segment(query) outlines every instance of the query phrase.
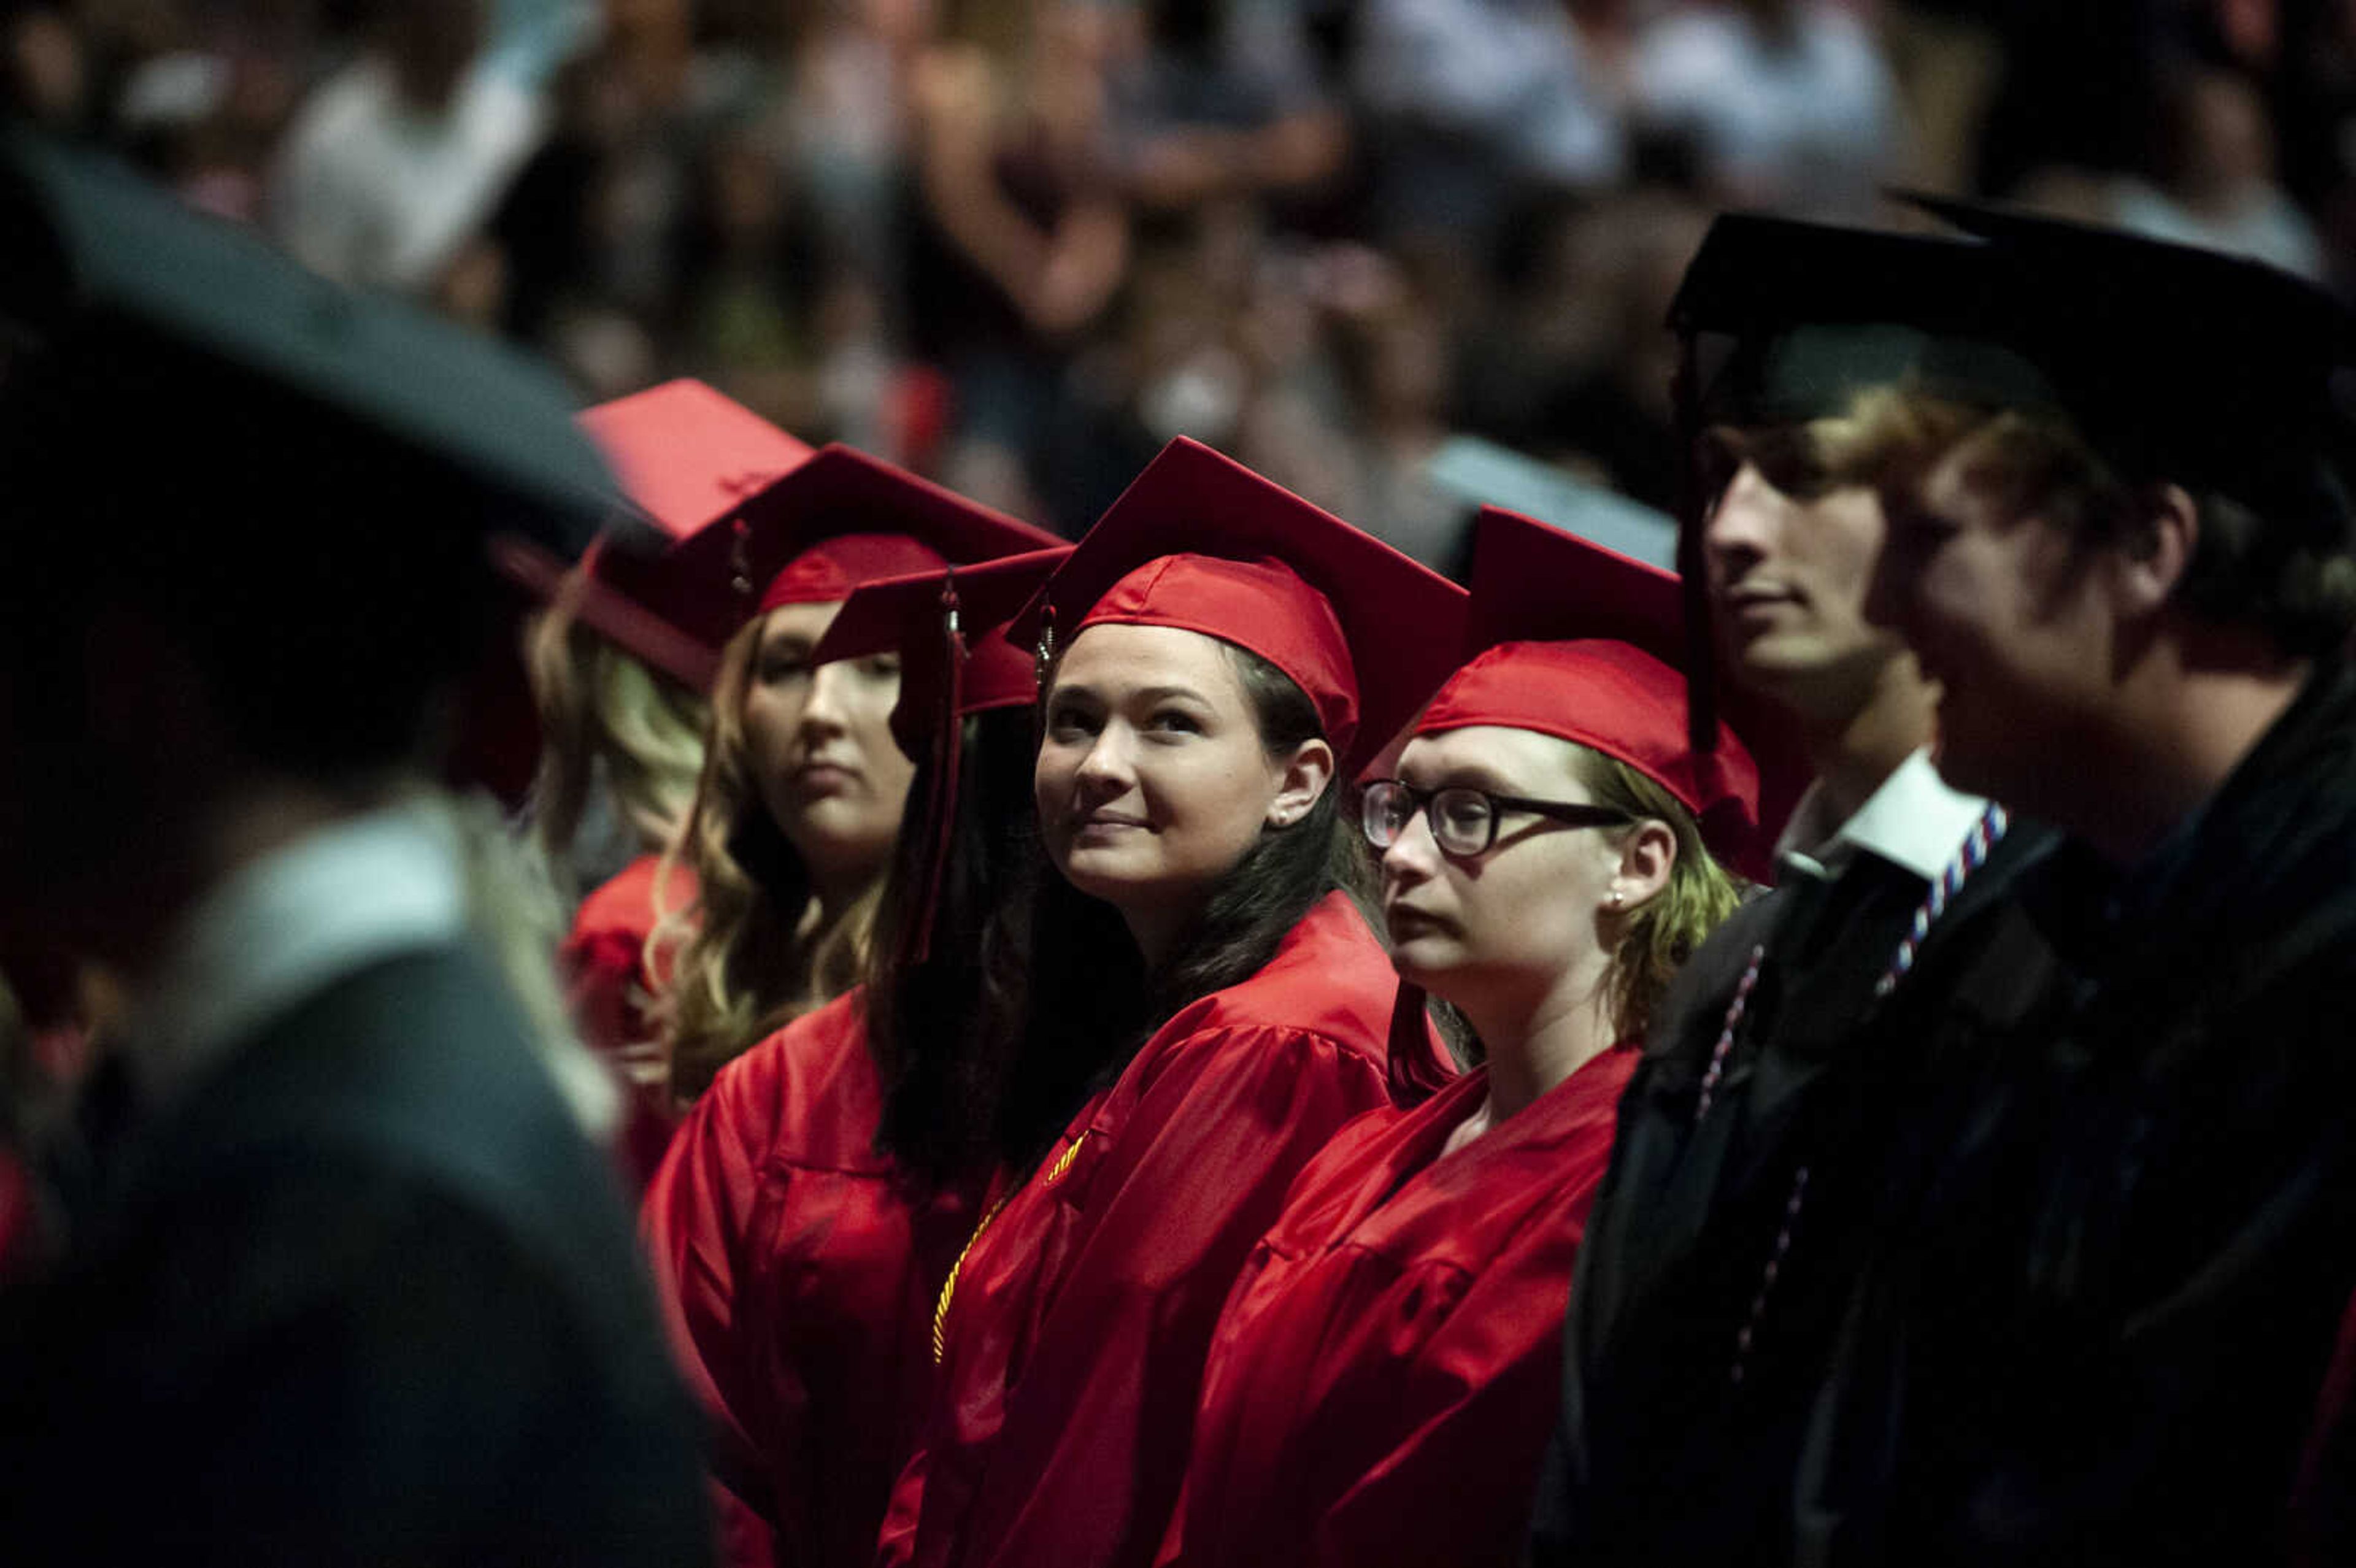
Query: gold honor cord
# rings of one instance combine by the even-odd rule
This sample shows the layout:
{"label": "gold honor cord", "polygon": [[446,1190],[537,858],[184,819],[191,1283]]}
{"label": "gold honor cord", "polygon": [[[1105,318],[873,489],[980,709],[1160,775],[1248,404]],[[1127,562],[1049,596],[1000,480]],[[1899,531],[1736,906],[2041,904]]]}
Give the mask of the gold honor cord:
{"label": "gold honor cord", "polygon": [[[982,1218],[949,1268],[939,1294],[933,1317],[931,1340],[933,1360],[937,1366],[944,1360],[946,1323],[953,1302],[961,1270],[969,1255],[1019,1189],[1019,1186],[1001,1195]],[[1090,1134],[1087,1129],[1072,1142],[1048,1170],[1044,1181],[1050,1185],[1066,1174]]]}

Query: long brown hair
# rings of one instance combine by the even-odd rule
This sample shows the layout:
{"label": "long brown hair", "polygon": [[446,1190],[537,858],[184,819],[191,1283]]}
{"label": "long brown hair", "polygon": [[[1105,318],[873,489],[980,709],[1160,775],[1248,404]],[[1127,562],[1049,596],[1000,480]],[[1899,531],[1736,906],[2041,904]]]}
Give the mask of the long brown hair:
{"label": "long brown hair", "polygon": [[[1030,986],[1029,899],[1011,896],[1039,856],[1033,786],[1034,722],[1028,708],[1010,708],[967,717],[960,726],[959,778],[925,958],[911,961],[911,924],[923,917],[935,823],[905,820],[883,888],[861,1003],[869,1049],[886,1092],[873,1146],[919,1178],[937,1183],[991,1169],[1000,1158],[996,1137]],[[941,764],[930,756],[919,760],[911,801],[931,799]]]}
{"label": "long brown hair", "polygon": [[665,917],[648,939],[648,973],[668,976],[659,1010],[666,1020],[672,1092],[683,1100],[700,1094],[726,1062],[793,1018],[814,1009],[859,983],[866,960],[877,894],[873,887],[823,928],[808,869],[766,809],[750,759],[742,716],[766,617],[755,617],[725,645],[715,680],[701,774],[681,835],[665,859],[683,861],[697,878],[696,903]]}
{"label": "long brown hair", "polygon": [[[1330,891],[1347,891],[1364,916],[1371,904],[1372,867],[1361,833],[1342,809],[1343,783],[1337,776],[1300,821],[1263,832],[1215,886],[1192,928],[1161,965],[1148,967],[1124,923],[1108,905],[1072,888],[1034,845],[1022,894],[1028,910],[1032,979],[997,1132],[997,1146],[1011,1168],[1022,1171],[1035,1162],[1087,1096],[1114,1080],[1156,1029],[1183,1006],[1249,978],[1267,964],[1287,933]],[[1289,756],[1305,741],[1324,738],[1316,707],[1298,685],[1270,663],[1233,645],[1222,645],[1237,668],[1262,744],[1270,757]]]}

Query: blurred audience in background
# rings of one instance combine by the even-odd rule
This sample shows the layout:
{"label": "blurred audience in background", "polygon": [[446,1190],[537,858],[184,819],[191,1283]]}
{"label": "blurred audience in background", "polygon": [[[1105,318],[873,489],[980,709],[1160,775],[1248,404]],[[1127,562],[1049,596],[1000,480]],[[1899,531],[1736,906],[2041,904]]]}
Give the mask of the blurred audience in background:
{"label": "blurred audience in background", "polygon": [[1731,206],[1901,222],[1877,194],[1887,183],[2003,197],[2255,256],[2345,288],[2356,283],[2356,4],[2336,0],[59,0],[10,9],[0,62],[16,112],[121,148],[203,207],[259,225],[322,272],[407,293],[554,355],[589,400],[694,374],[809,440],[845,439],[1008,509],[1076,533],[1170,435],[1197,435],[1443,567],[1458,546],[1464,509],[1428,481],[1423,462],[1453,435],[1477,435],[1660,507],[1672,500],[1662,305],[1711,211]]}

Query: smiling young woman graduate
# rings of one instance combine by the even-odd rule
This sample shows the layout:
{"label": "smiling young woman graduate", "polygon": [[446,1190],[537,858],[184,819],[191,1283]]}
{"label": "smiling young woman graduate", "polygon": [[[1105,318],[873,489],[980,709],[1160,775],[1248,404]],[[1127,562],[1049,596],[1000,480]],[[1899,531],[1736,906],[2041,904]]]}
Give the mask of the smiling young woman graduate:
{"label": "smiling young woman graduate", "polygon": [[916,766],[916,782],[878,906],[878,940],[862,987],[794,1021],[725,1066],[699,1103],[647,1196],[642,1226],[675,1338],[715,1423],[715,1462],[730,1487],[774,1525],[776,1562],[853,1568],[869,1562],[889,1493],[931,1394],[934,1299],[973,1224],[995,1163],[989,1142],[1012,947],[999,917],[1003,886],[1031,850],[1032,659],[996,634],[1066,552],[1058,549],[858,589],[815,652],[821,659],[899,652],[905,662],[893,732]]}
{"label": "smiling young woman graduate", "polygon": [[1387,957],[1344,886],[1361,847],[1341,805],[1346,781],[1397,731],[1451,664],[1462,635],[1462,592],[1410,560],[1203,447],[1181,441],[1155,459],[1050,581],[1031,617],[1050,658],[1035,792],[1049,873],[1033,909],[1030,997],[1014,1077],[1029,1105],[1074,1104],[1076,1114],[1008,1130],[1009,1172],[941,1299],[942,1381],[918,1451],[901,1477],[881,1542],[884,1561],[926,1564],[1150,1563],[1180,1487],[1203,1355],[1226,1292],[1301,1168],[1349,1117],[1387,1100],[1383,1047],[1395,988]]}
{"label": "smiling young woman graduate", "polygon": [[1490,509],[1476,528],[1470,645],[1480,650],[1424,710],[1391,778],[1363,786],[1363,828],[1383,855],[1383,910],[1400,977],[1404,1048],[1419,1054],[1425,992],[1449,1002],[1472,1025],[1484,1060],[1416,1107],[1362,1116],[1308,1166],[1230,1295],[1209,1357],[1183,1504],[1162,1549],[1164,1563],[1441,1568],[1514,1562],[1558,1392],[1563,1311],[1586,1213],[1604,1170],[1619,1101],[1651,1009],[1678,963],[1738,901],[1738,884],[1706,848],[1738,848],[1755,828],[1758,773],[1730,733],[1712,758],[1696,758],[1687,741],[1676,579],[1527,519]]}
{"label": "smiling young woman graduate", "polygon": [[868,950],[875,898],[895,837],[914,767],[892,741],[889,722],[899,688],[896,654],[822,663],[813,654],[851,590],[868,581],[1057,546],[1055,537],[844,446],[830,445],[744,506],[729,529],[699,535],[701,570],[736,592],[739,624],[723,649],[715,679],[704,770],[678,853],[697,880],[697,905],[658,930],[651,944],[657,962],[674,960],[666,1037],[673,1093],[684,1101],[701,1093],[722,1065],[794,1017],[816,1008],[855,984]]}

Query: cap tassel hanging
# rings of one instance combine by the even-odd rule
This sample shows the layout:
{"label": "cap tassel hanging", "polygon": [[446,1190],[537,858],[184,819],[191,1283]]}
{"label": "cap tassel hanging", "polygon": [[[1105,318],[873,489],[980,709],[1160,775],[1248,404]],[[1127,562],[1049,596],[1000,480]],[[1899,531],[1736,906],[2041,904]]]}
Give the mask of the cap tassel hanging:
{"label": "cap tassel hanging", "polygon": [[1034,675],[1040,696],[1044,699],[1053,666],[1055,642],[1055,613],[1052,600],[1043,603],[1035,645]]}
{"label": "cap tassel hanging", "polygon": [[1693,336],[1687,333],[1680,336],[1677,359],[1670,381],[1679,450],[1676,478],[1676,559],[1687,627],[1687,728],[1689,743],[1697,759],[1709,757],[1716,752],[1719,720],[1716,651],[1703,542],[1704,516],[1713,497],[1706,494],[1700,467],[1701,405],[1700,370]]}
{"label": "cap tassel hanging", "polygon": [[752,578],[749,553],[750,525],[741,514],[732,519],[731,571],[731,588],[739,597],[749,598],[755,592],[756,586]]}
{"label": "cap tassel hanging", "polygon": [[1420,987],[1402,980],[1398,991],[1388,1031],[1387,1082],[1395,1104],[1408,1109],[1428,1100],[1455,1076],[1457,1069],[1435,1037],[1429,1017],[1427,992]]}
{"label": "cap tassel hanging", "polygon": [[947,865],[954,840],[962,748],[963,677],[968,652],[961,630],[959,603],[952,573],[944,579],[940,600],[943,671],[929,743],[936,778],[926,807],[933,832],[923,868],[921,900],[905,936],[904,965],[913,965],[927,961]]}

